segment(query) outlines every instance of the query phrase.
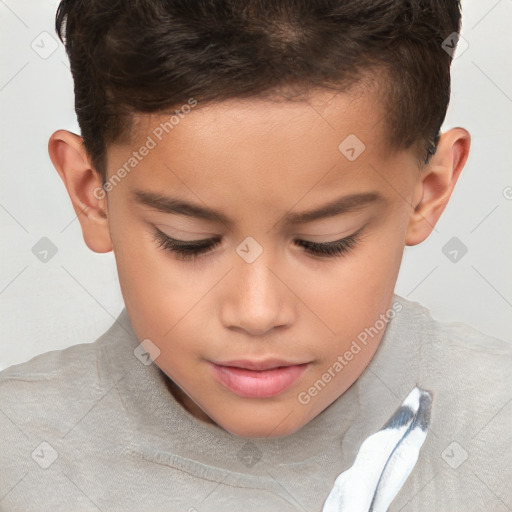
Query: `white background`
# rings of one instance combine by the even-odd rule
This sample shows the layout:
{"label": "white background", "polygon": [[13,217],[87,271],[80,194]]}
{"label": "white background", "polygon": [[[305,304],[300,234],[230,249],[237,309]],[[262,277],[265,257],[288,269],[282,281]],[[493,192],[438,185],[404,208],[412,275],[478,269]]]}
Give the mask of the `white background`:
{"label": "white background", "polygon": [[[73,106],[73,84],[65,52],[54,31],[54,18],[59,1],[0,0],[0,50],[1,54],[0,97],[1,106],[0,169],[2,180],[0,195],[1,262],[0,277],[0,303],[3,338],[1,342],[0,369],[25,361],[38,354],[80,343],[92,342],[110,326],[123,307],[113,254],[95,254],[86,247],[73,209],[64,187],[48,156],[47,145],[51,133],[60,128],[79,133]],[[450,203],[432,235],[421,245],[406,249],[396,291],[399,295],[426,305],[438,320],[461,321],[495,337],[510,340],[512,319],[512,229],[512,190],[511,155],[512,141],[511,0],[467,1],[463,3],[462,37],[469,46],[452,63],[452,96],[443,130],[458,126],[466,128],[473,138],[470,156]],[[32,248],[43,237],[48,237],[57,248],[57,253],[44,264],[33,254]],[[457,237],[469,251],[454,264],[441,250],[452,237]],[[52,45],[58,46],[51,55],[39,55],[52,49]]]}

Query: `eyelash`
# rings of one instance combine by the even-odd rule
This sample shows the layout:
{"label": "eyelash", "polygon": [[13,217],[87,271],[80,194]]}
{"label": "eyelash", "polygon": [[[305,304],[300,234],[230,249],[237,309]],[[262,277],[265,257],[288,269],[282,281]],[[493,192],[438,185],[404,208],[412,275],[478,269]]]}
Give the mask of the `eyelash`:
{"label": "eyelash", "polygon": [[[188,261],[193,260],[198,256],[202,254],[208,253],[220,244],[220,238],[214,238],[184,243],[170,237],[157,228],[154,234],[154,239],[159,247],[167,251],[173,252],[179,259]],[[306,253],[316,256],[327,258],[339,257],[343,256],[355,248],[359,240],[362,229],[344,238],[332,242],[318,243],[299,239],[294,241],[296,245],[303,247]]]}

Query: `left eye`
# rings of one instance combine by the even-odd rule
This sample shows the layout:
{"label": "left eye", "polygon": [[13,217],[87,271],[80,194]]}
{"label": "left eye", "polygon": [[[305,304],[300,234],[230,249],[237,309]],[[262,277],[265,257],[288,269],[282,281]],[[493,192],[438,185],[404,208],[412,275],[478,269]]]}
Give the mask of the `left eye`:
{"label": "left eye", "polygon": [[[189,242],[185,242],[171,238],[156,227],[154,238],[158,246],[177,255],[178,259],[187,260],[191,260],[200,255],[211,251],[220,244],[220,238],[213,238]],[[305,252],[316,256],[325,257],[338,257],[344,255],[356,247],[362,230],[361,229],[351,235],[332,242],[316,243],[310,241],[297,239],[293,241],[295,244],[304,248]]]}

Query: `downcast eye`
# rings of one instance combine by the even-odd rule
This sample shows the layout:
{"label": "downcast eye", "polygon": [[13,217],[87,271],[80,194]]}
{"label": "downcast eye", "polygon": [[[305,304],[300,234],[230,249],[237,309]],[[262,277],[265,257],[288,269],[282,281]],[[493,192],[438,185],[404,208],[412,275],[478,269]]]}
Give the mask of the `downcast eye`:
{"label": "downcast eye", "polygon": [[[175,239],[170,237],[157,228],[155,228],[154,238],[158,246],[167,251],[174,253],[180,260],[192,260],[198,256],[211,252],[216,247],[220,244],[221,240],[219,237],[187,242]],[[346,254],[356,247],[359,240],[362,228],[352,234],[339,240],[329,242],[317,243],[306,240],[296,239],[294,243],[303,248],[305,252],[315,256],[326,257],[339,257]]]}

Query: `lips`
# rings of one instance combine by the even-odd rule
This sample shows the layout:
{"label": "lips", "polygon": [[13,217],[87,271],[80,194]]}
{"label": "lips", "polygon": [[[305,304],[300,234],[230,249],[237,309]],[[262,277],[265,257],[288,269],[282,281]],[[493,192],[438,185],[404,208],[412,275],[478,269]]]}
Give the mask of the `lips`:
{"label": "lips", "polygon": [[241,360],[235,360],[224,362],[220,362],[214,363],[221,366],[240,368],[244,369],[257,371],[268,370],[281,367],[295,366],[300,365],[305,363],[293,362],[289,362],[284,360],[278,359],[269,359],[261,361]]}
{"label": "lips", "polygon": [[304,372],[310,363],[295,364],[281,360],[273,359],[258,362],[254,361],[243,360],[231,361],[220,364],[210,363],[215,379],[232,392],[242,397],[264,398],[275,396],[283,392],[291,386]]}

